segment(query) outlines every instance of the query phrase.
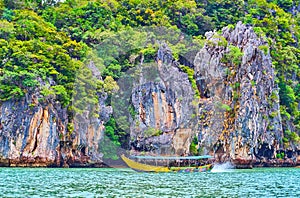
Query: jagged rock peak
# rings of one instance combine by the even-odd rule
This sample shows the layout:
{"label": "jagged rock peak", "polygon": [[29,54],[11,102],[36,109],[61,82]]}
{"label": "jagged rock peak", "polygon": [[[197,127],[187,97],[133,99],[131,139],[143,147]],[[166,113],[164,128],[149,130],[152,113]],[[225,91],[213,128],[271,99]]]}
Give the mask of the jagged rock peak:
{"label": "jagged rock peak", "polygon": [[160,61],[165,64],[169,64],[172,63],[173,59],[172,52],[171,50],[165,42],[164,42],[160,45],[157,55],[157,62],[159,63]]}
{"label": "jagged rock peak", "polygon": [[252,27],[243,24],[239,21],[235,28],[231,27],[224,27],[221,35],[216,32],[210,32],[206,33],[207,40],[206,44],[199,52],[196,56],[194,61],[196,78],[201,97],[199,113],[206,119],[200,120],[200,137],[203,137],[201,143],[207,150],[212,152],[220,157],[220,161],[242,159],[248,161],[265,158],[271,159],[276,154],[276,150],[280,148],[280,141],[282,137],[282,129],[278,98],[278,87],[274,82],[275,76],[269,51],[269,48],[264,38],[258,37],[255,33]]}

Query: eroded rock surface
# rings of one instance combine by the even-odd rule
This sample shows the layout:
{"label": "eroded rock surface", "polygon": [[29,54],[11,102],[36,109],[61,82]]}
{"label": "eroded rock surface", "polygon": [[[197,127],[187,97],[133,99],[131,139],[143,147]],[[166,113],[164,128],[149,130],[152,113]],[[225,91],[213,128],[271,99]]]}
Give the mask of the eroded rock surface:
{"label": "eroded rock surface", "polygon": [[[133,148],[140,151],[144,150],[153,152],[157,154],[169,154],[184,155],[189,153],[189,148],[192,135],[195,134],[194,128],[195,120],[192,115],[195,114],[195,107],[192,103],[195,95],[188,78],[187,74],[181,71],[177,62],[173,60],[172,53],[166,44],[162,44],[158,52],[156,70],[158,77],[157,79],[142,83],[134,88],[132,92],[132,103],[136,112],[138,112],[131,124],[131,135]],[[140,82],[145,82],[142,78]]]}
{"label": "eroded rock surface", "polygon": [[197,55],[194,62],[197,81],[201,94],[199,114],[200,114],[200,124],[199,131],[201,139],[201,146],[205,147],[204,152],[208,152],[215,155],[217,161],[221,161],[232,160],[238,163],[249,163],[258,161],[264,159],[270,159],[276,157],[276,152],[281,146],[280,141],[283,135],[279,107],[278,87],[274,82],[275,77],[273,68],[266,41],[256,35],[251,27],[248,27],[239,22],[235,28],[224,27],[221,36],[215,32],[210,32],[206,33],[207,43],[200,51]]}
{"label": "eroded rock surface", "polygon": [[[98,108],[100,109],[98,118],[90,117],[88,109],[82,114],[74,113],[74,118],[70,118],[66,107],[62,107],[60,103],[49,97],[45,101],[45,97],[41,96],[39,90],[34,93],[28,93],[25,97],[18,101],[9,101],[5,102],[0,105],[0,166],[23,166],[46,167],[92,166],[102,166],[102,154],[98,147],[99,141],[103,135],[104,127],[104,122],[108,120],[112,111],[111,107],[107,107],[104,103],[106,96],[105,94],[99,95],[99,99]],[[43,99],[40,103],[39,99]]]}

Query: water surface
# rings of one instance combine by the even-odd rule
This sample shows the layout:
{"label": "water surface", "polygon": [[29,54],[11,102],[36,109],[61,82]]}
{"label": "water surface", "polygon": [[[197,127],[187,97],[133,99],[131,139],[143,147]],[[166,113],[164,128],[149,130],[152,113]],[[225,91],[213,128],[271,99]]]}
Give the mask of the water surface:
{"label": "water surface", "polygon": [[300,168],[266,168],[243,170],[233,170],[224,172],[196,173],[139,173],[126,169],[58,169],[36,168],[0,168],[0,197],[300,197]]}

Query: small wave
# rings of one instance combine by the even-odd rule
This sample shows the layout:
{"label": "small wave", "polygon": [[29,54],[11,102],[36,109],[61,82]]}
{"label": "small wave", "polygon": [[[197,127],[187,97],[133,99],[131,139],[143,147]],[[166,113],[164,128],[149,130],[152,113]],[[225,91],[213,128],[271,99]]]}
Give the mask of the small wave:
{"label": "small wave", "polygon": [[214,165],[212,170],[210,171],[213,172],[229,172],[233,170],[234,168],[234,166],[229,162],[225,162],[227,163],[217,164]]}

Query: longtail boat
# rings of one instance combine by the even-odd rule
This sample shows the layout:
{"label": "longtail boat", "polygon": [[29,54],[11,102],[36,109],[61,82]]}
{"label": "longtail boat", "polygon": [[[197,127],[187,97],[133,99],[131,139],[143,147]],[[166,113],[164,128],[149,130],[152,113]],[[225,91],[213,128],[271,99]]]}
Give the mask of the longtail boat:
{"label": "longtail boat", "polygon": [[[170,166],[151,165],[138,162],[135,161],[127,157],[124,156],[126,155],[121,155],[122,160],[132,169],[139,172],[206,172],[211,170],[212,168],[212,164],[210,164],[199,166],[174,166],[168,167]],[[168,160],[166,161],[175,160],[179,161],[182,160],[193,160],[208,159],[212,158],[212,156],[206,155],[204,156],[192,156],[182,157],[172,156],[168,157],[162,156],[131,156],[131,158],[133,158],[142,160]]]}

